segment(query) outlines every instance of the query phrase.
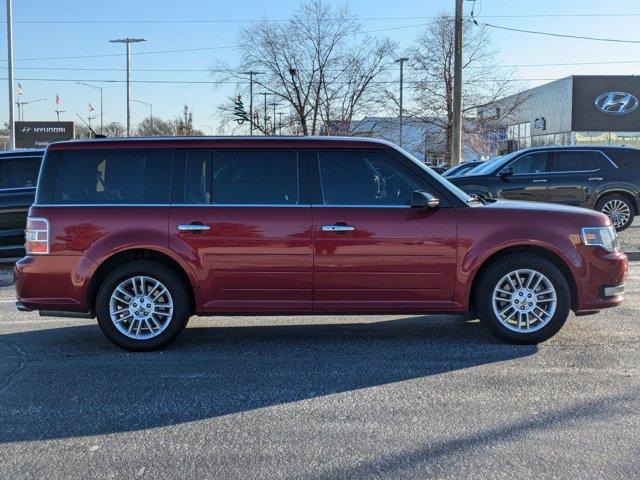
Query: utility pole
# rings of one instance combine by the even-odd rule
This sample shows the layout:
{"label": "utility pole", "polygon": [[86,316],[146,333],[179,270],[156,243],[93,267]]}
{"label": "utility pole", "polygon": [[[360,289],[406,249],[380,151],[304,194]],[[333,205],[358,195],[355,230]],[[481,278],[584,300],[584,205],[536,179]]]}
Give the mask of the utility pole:
{"label": "utility pole", "polygon": [[462,80],[462,46],[463,26],[462,22],[463,10],[463,0],[456,0],[455,17],[454,65],[453,112],[453,126],[451,152],[451,166],[458,165],[461,160],[462,107],[462,90],[461,86]]}
{"label": "utility pole", "polygon": [[276,135],[276,107],[281,105],[282,104],[275,102],[270,103],[270,104],[273,108],[273,113],[272,122],[273,130],[272,128],[273,135]]}
{"label": "utility pole", "polygon": [[122,43],[126,44],[126,65],[127,79],[126,83],[127,87],[127,115],[126,130],[127,136],[130,136],[131,112],[130,114],[130,47],[131,43],[137,43],[146,41],[146,38],[128,38],[120,39],[109,40],[110,43]]}
{"label": "utility pole", "polygon": [[82,82],[76,82],[76,84],[83,85],[98,91],[100,92],[100,134],[103,134],[103,130],[104,126],[103,119],[104,115],[103,108],[103,87],[100,87],[86,83]]}
{"label": "utility pole", "polygon": [[39,99],[27,101],[19,101],[15,102],[18,108],[18,120],[20,121],[24,120],[24,106],[29,104],[47,100],[45,99],[47,98],[41,98]]}
{"label": "utility pole", "polygon": [[279,135],[282,136],[282,128],[283,124],[282,121],[282,117],[284,112],[280,112],[278,113],[279,117]]}
{"label": "utility pole", "polygon": [[264,104],[263,125],[263,130],[265,135],[267,135],[267,97],[269,94],[269,92],[262,92],[258,94],[264,96]]}
{"label": "utility pole", "polygon": [[250,89],[249,96],[250,96],[249,103],[249,114],[250,124],[249,122],[250,130],[250,135],[253,135],[254,126],[253,125],[254,120],[253,115],[253,92],[254,76],[262,74],[265,72],[261,72],[250,70],[252,71],[240,72],[244,75],[249,75],[249,91]]}
{"label": "utility pole", "polygon": [[9,103],[8,107],[9,111],[9,149],[15,149],[15,134],[14,111],[14,84],[13,55],[13,34],[12,11],[12,0],[7,0],[7,46],[8,50],[7,54],[8,68],[8,85]]}
{"label": "utility pole", "polygon": [[403,76],[404,62],[410,59],[406,57],[402,57],[394,61],[400,64],[400,82],[399,105],[399,146],[402,147],[403,145]]}

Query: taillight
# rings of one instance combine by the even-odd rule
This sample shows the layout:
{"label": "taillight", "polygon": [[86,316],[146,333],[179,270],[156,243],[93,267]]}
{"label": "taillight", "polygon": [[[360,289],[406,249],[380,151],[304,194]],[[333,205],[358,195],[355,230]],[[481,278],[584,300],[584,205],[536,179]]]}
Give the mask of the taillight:
{"label": "taillight", "polygon": [[25,233],[25,247],[27,255],[45,255],[49,254],[49,221],[45,218],[28,217]]}

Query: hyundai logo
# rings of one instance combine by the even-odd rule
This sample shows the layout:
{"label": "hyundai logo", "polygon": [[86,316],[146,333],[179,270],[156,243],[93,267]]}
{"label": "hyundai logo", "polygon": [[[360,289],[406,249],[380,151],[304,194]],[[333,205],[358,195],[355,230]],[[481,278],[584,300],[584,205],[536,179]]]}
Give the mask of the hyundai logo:
{"label": "hyundai logo", "polygon": [[634,95],[624,92],[615,91],[604,93],[595,99],[595,105],[597,109],[606,114],[618,115],[622,115],[630,113],[637,109],[638,105],[638,100]]}

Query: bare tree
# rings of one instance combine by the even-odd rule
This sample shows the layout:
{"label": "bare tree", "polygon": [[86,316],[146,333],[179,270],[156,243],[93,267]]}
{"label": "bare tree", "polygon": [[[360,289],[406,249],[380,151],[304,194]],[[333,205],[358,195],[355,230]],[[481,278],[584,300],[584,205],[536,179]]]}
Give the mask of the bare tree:
{"label": "bare tree", "polygon": [[89,138],[93,138],[93,135],[87,126],[84,125],[79,123],[75,123],[75,138],[80,139]]}
{"label": "bare tree", "polygon": [[109,137],[121,137],[125,136],[126,130],[124,126],[118,122],[110,122],[104,125],[103,134]]}
{"label": "bare tree", "polygon": [[[448,163],[451,158],[451,150],[453,121],[454,16],[442,14],[430,22],[425,31],[418,36],[413,47],[409,50],[410,64],[415,73],[415,80],[410,90],[412,94],[411,105],[406,114],[438,128],[443,133],[442,138],[431,145],[432,152]],[[465,20],[463,27],[463,77],[462,94],[463,116],[463,143],[476,151],[486,149],[486,145],[482,146],[482,140],[486,138],[486,132],[520,105],[524,99],[524,95],[513,95],[509,103],[501,105],[500,111],[497,115],[477,116],[478,109],[513,93],[513,71],[500,67],[495,49],[491,46],[491,40],[485,27],[477,26],[470,20]]]}
{"label": "bare tree", "polygon": [[136,135],[141,136],[176,136],[176,121],[166,121],[156,117],[153,118],[147,117],[141,121],[136,130]]}
{"label": "bare tree", "polygon": [[[271,94],[273,99],[281,103],[290,110],[290,133],[308,135],[327,133],[332,121],[349,122],[358,114],[363,111],[376,93],[375,80],[381,76],[392,62],[395,44],[387,39],[378,39],[362,35],[361,27],[348,8],[335,8],[319,0],[314,0],[301,6],[288,22],[262,22],[243,29],[239,35],[241,67],[238,71],[256,70],[264,73],[255,77],[255,84],[259,90]],[[251,120],[256,128],[265,132],[269,130],[257,114]],[[242,74],[231,74],[235,78],[246,85],[247,80]],[[229,112],[228,106],[222,106],[221,113]]]}
{"label": "bare tree", "polygon": [[201,130],[195,129],[193,125],[193,116],[192,112],[186,104],[183,109],[182,116],[175,120],[175,135],[182,136],[203,136],[204,134]]}

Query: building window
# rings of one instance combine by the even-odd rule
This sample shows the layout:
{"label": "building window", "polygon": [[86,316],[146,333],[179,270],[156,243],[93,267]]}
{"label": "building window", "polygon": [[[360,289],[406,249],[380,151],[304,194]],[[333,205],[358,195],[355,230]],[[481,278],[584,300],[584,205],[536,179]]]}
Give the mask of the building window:
{"label": "building window", "polygon": [[530,128],[530,122],[523,122],[517,124],[509,125],[507,128],[507,140],[514,145],[516,149],[520,149],[527,148],[531,146]]}

